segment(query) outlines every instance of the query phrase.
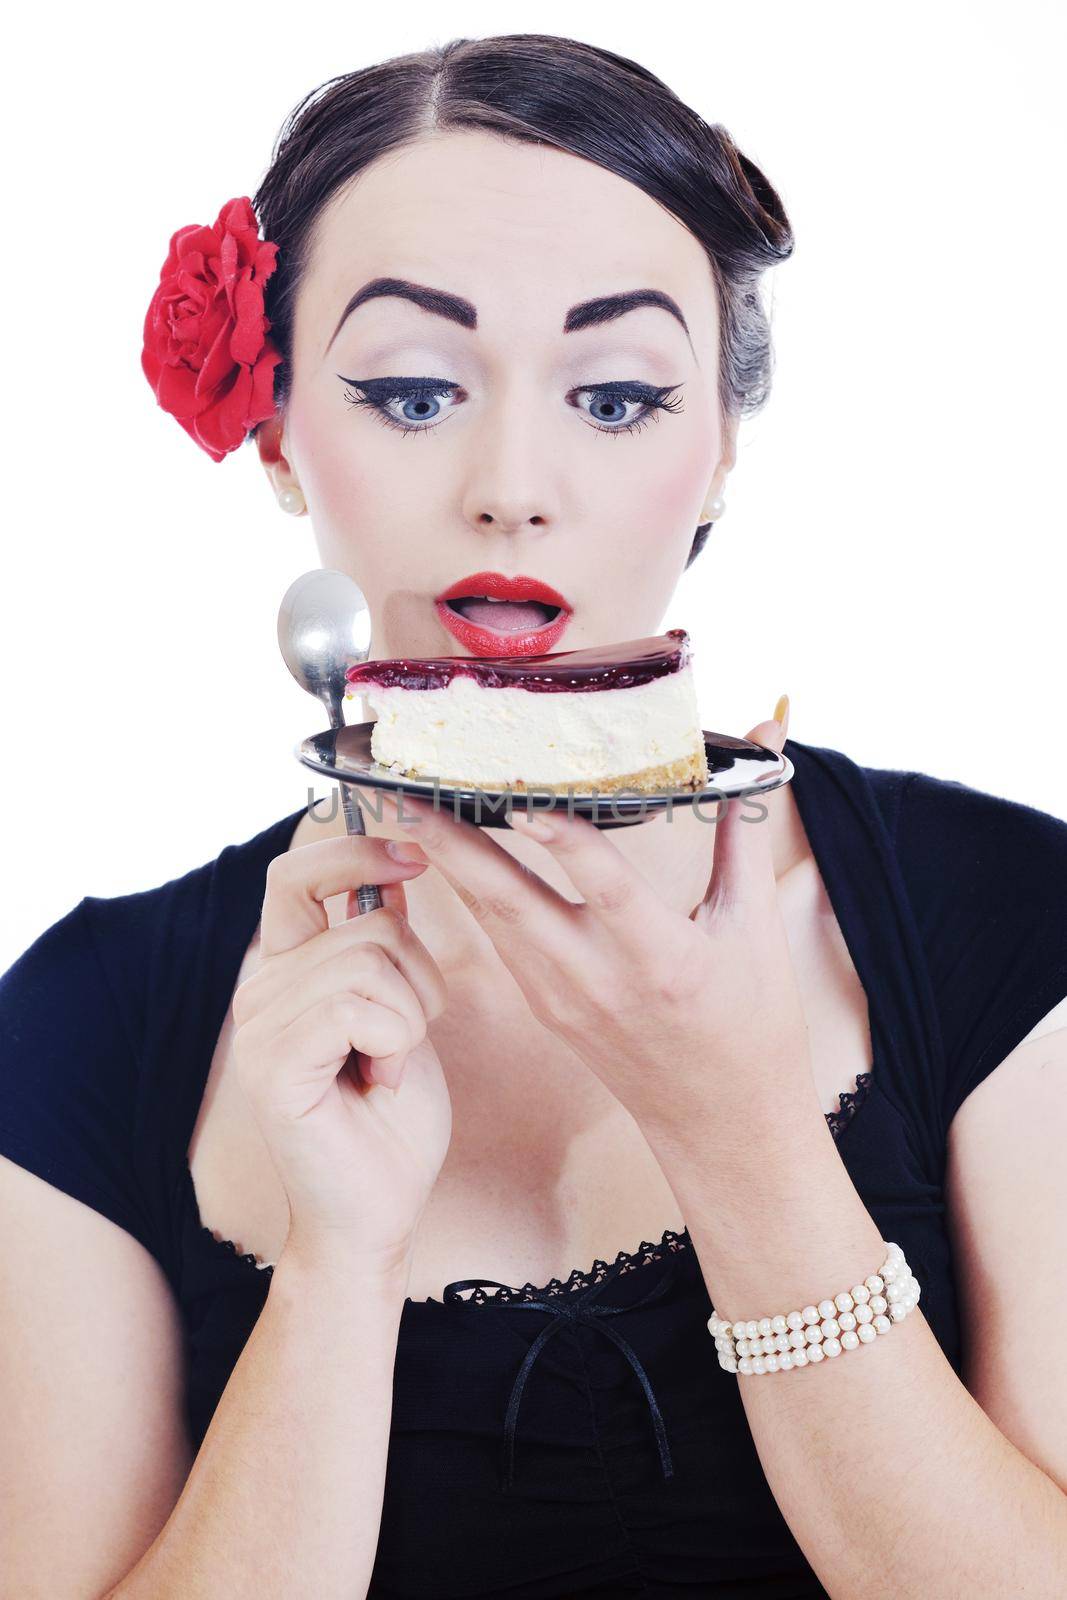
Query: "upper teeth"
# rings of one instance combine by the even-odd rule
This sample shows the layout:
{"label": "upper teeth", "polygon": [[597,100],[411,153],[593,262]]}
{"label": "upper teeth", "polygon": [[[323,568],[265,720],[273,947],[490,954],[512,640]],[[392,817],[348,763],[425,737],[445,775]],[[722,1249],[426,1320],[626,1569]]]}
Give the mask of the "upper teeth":
{"label": "upper teeth", "polygon": [[[486,601],[490,603],[522,603],[506,597],[482,596],[476,596],[472,595],[461,598],[472,599],[480,601]],[[549,604],[546,602],[535,602],[539,604]]]}

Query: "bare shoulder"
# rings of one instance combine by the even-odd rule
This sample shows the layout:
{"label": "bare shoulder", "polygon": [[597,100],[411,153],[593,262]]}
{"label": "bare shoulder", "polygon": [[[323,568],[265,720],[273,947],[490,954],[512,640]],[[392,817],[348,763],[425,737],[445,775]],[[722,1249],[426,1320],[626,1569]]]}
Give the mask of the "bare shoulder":
{"label": "bare shoulder", "polygon": [[945,1201],[955,1264],[964,1342],[964,1380],[971,1394],[1016,1446],[1067,1491],[1067,1391],[1059,1364],[1049,1357],[1047,1330],[1067,1320],[1067,1285],[1062,1268],[1062,1220],[1067,1214],[1067,1044],[1067,1001],[1061,1003],[963,1100],[948,1130]]}
{"label": "bare shoulder", "polygon": [[0,1498],[5,1506],[0,1562],[10,1594],[96,1594],[105,1592],[136,1564],[169,1517],[191,1468],[192,1454],[184,1418],[184,1375],[179,1310],[161,1267],[141,1243],[114,1222],[6,1158],[0,1157],[0,1344],[0,1414],[5,1418],[0,1445]]}

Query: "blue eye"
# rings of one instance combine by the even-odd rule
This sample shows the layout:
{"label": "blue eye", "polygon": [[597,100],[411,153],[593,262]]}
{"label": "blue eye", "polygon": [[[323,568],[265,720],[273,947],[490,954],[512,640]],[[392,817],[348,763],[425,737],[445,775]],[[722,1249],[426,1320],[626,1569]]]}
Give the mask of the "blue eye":
{"label": "blue eye", "polygon": [[[460,384],[448,380],[388,378],[357,380],[338,375],[348,387],[344,398],[352,406],[369,406],[384,424],[412,434],[430,431],[448,416],[448,410],[441,416],[440,400],[466,395]],[[574,389],[572,396],[592,395],[594,411],[590,412],[578,406],[590,419],[589,425],[604,433],[637,432],[657,411],[676,412],[683,409],[680,395],[674,394],[682,385],[655,387],[636,382],[614,381]],[[639,408],[627,418],[625,409],[631,405]],[[390,408],[399,403],[400,416]],[[622,407],[622,415],[608,416]],[[569,395],[568,403],[577,404]]]}
{"label": "blue eye", "polygon": [[[448,380],[387,378],[359,381],[343,377],[344,383],[359,394],[345,394],[346,401],[353,406],[369,405],[384,424],[408,433],[426,432],[438,425],[437,414],[440,410],[439,401],[461,388]],[[388,408],[395,402],[400,402],[405,414],[397,416]]]}
{"label": "blue eye", "polygon": [[[669,398],[683,386],[677,385],[657,388],[639,383],[616,381],[578,389],[574,394],[593,396],[593,411],[589,414],[595,419],[591,423],[598,431],[606,433],[636,432],[658,411],[677,412],[683,409],[680,395]],[[623,416],[612,419],[604,414],[619,407],[623,407]],[[624,408],[631,405],[639,406],[640,410],[627,419]]]}

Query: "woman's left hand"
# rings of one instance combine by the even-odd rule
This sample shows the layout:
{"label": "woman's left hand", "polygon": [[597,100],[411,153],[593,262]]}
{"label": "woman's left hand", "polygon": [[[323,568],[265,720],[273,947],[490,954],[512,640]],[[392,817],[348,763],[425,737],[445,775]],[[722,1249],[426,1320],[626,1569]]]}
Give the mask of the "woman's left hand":
{"label": "woman's left hand", "polygon": [[[791,1076],[811,1073],[808,1034],[779,902],[772,858],[769,804],[772,794],[717,802],[712,874],[703,898],[687,916],[668,906],[612,842],[611,834],[563,808],[536,816],[552,828],[553,838],[541,841],[564,870],[584,903],[572,903],[498,845],[486,831],[405,795],[397,815],[432,866],[436,867],[489,936],[539,1022],[567,1043],[623,1104],[646,1133],[676,1134],[691,1128],[694,1118],[725,1118],[728,1132],[753,1109],[763,1087],[769,1110]],[[786,734],[773,719],[754,727],[746,737],[780,752]],[[513,831],[538,837],[522,809],[513,808]]]}

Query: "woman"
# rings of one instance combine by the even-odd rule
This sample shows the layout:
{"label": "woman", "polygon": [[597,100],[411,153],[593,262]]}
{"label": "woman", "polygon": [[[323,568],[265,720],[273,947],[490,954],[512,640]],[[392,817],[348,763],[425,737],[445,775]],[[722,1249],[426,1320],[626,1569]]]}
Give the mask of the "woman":
{"label": "woman", "polygon": [[[1063,1592],[1067,1583],[1067,1406],[1059,1362],[1044,1352],[1066,1300],[1053,1256],[1067,1057],[1067,827],[1044,813],[924,774],[858,767],[841,753],[789,742],[796,775],[755,818],[728,806],[714,826],[691,808],[610,833],[557,811],[553,836],[481,830],[426,808],[385,809],[356,840],[322,807],[297,812],[183,877],[141,894],[83,899],[4,976],[5,1061],[0,1198],[4,1208],[6,1481],[14,1594],[532,1596]],[[217,461],[252,436],[282,507],[311,516],[322,565],[351,572],[369,598],[377,656],[466,653],[438,618],[434,597],[461,574],[489,569],[543,578],[569,601],[561,649],[652,634],[722,505],[740,417],[765,398],[770,358],[758,276],[792,247],[782,203],[756,167],[635,63],[566,39],[523,35],[453,44],[332,80],[293,112],[256,199],[264,240],[220,215],[234,333],[185,263],[162,348],[147,321],[145,369],[161,402]],[[513,606],[497,620],[502,652],[537,618]],[[801,1308],[818,1314],[758,1331],[732,1322]],[[359,883],[382,884],[383,910],[354,915]],[[770,718],[748,735],[781,749],[786,727]]]}

